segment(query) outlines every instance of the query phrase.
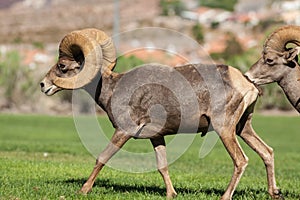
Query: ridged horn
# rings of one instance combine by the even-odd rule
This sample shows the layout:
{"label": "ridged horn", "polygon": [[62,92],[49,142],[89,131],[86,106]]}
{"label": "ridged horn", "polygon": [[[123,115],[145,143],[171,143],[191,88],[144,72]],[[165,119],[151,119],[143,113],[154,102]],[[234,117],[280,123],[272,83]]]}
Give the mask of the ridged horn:
{"label": "ridged horn", "polygon": [[99,73],[100,71],[107,70],[107,68],[113,68],[115,64],[116,55],[114,46],[111,39],[103,32],[99,30],[95,29],[85,29],[78,31],[74,31],[66,35],[62,40],[59,46],[59,57],[65,56],[78,61],[83,64],[82,70],[74,76],[66,78],[56,76],[53,83],[59,87],[66,89],[75,89],[80,88],[91,82]]}
{"label": "ridged horn", "polygon": [[284,26],[274,31],[267,39],[264,45],[264,51],[267,52],[269,48],[270,49],[280,52],[284,52],[286,49],[286,45],[289,43],[293,43],[297,45],[298,46],[300,46],[300,28],[299,26],[289,25],[288,26]]}
{"label": "ridged horn", "polygon": [[103,58],[103,62],[102,66],[101,71],[104,72],[112,71],[115,66],[117,57],[115,47],[113,43],[112,38],[107,36],[105,32],[102,31],[97,29],[89,28],[90,29],[86,29],[82,30],[83,33],[87,35],[87,36],[96,40],[100,45],[102,50]]}

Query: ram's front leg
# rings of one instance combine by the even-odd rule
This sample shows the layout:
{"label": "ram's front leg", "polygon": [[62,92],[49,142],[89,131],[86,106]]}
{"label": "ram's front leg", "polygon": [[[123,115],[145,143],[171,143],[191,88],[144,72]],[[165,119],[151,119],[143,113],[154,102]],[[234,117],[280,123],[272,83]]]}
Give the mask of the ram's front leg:
{"label": "ram's front leg", "polygon": [[157,166],[158,170],[162,176],[166,187],[167,198],[172,198],[177,196],[177,194],[172,184],[168,171],[168,167],[166,155],[166,151],[165,142],[163,137],[159,138],[151,139],[152,144],[154,148],[156,156]]}
{"label": "ram's front leg", "polygon": [[247,157],[240,146],[238,141],[235,135],[235,130],[231,129],[227,129],[222,132],[219,132],[220,137],[225,147],[232,159],[234,166],[234,171],[230,182],[226,190],[221,199],[224,200],[231,200],[234,192],[246,167],[248,162],[248,158]]}
{"label": "ram's front leg", "polygon": [[123,132],[119,130],[116,130],[111,140],[111,141],[103,151],[101,152],[96,161],[96,165],[95,165],[93,170],[91,174],[86,182],[82,187],[80,191],[81,193],[85,194],[91,191],[92,188],[98,174],[111,157],[132,137],[130,135]]}

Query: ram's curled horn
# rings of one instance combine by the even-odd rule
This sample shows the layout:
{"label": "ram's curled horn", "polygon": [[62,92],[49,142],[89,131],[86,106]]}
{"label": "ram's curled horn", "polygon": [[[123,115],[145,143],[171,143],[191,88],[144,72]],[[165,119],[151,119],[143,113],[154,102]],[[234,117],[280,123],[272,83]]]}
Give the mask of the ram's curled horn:
{"label": "ram's curled horn", "polygon": [[290,25],[279,28],[275,31],[269,36],[264,45],[264,51],[266,52],[271,49],[279,52],[283,52],[286,51],[286,45],[289,43],[293,43],[297,45],[298,46],[300,46],[300,27],[298,26]]}
{"label": "ram's curled horn", "polygon": [[110,71],[114,67],[116,60],[116,55],[114,46],[111,38],[107,36],[104,32],[96,29],[82,29],[84,30],[74,31],[66,35],[62,40],[59,47],[59,57],[66,57],[74,60],[82,64],[82,68],[79,73],[72,77],[65,78],[56,76],[52,83],[62,88],[69,89],[75,89],[80,88],[91,82],[100,72],[106,71]]}
{"label": "ram's curled horn", "polygon": [[100,30],[91,28],[89,29],[85,29],[81,31],[89,37],[95,39],[100,45],[102,50],[103,58],[102,56],[103,61],[102,68],[101,67],[102,74],[105,73],[110,73],[113,68],[115,67],[116,61],[117,55],[116,57],[116,52],[115,47],[113,43],[112,38],[107,36],[106,33]]}

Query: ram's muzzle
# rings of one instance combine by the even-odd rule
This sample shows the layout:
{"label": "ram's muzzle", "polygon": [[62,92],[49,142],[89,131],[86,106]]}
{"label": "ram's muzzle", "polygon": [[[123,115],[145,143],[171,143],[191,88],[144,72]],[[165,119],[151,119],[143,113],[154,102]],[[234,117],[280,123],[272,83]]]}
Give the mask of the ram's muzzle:
{"label": "ram's muzzle", "polygon": [[50,96],[61,90],[63,89],[53,84],[53,78],[50,77],[53,76],[54,72],[53,71],[54,67],[57,67],[55,66],[53,67],[52,67],[50,71],[49,71],[41,82],[40,81],[41,92],[45,93],[48,96]]}

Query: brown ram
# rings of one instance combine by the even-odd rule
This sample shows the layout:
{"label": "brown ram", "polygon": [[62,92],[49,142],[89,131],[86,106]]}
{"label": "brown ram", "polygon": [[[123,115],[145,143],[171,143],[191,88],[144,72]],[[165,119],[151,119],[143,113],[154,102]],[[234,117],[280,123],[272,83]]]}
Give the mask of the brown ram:
{"label": "brown ram", "polygon": [[[48,95],[52,95],[59,90],[83,88],[87,90],[95,100],[107,113],[115,129],[110,143],[97,159],[96,164],[90,176],[81,189],[82,194],[91,191],[97,175],[110,158],[131,138],[147,138],[151,140],[156,155],[158,170],[161,174],[166,185],[167,197],[175,197],[176,193],[171,182],[168,172],[164,136],[177,133],[200,132],[204,135],[211,126],[219,135],[234,164],[233,176],[221,199],[231,199],[235,189],[248,163],[248,159],[239,145],[236,135],[240,136],[263,160],[266,167],[270,197],[281,198],[280,192],[276,185],[274,171],[274,163],[273,150],[264,143],[254,131],[251,124],[252,114],[259,92],[255,84],[262,84],[277,81],[283,89],[294,107],[300,112],[299,100],[300,96],[300,68],[297,62],[298,49],[285,49],[286,44],[292,42],[299,45],[300,27],[288,26],[280,29],[271,35],[265,44],[263,57],[244,75],[233,67],[222,65],[210,65],[192,64],[173,68],[157,64],[148,64],[120,75],[112,71],[116,61],[115,52],[111,39],[102,32],[94,29],[87,29],[70,33],[62,40],[59,50],[59,60],[50,70],[40,84],[42,92]],[[128,87],[138,78],[145,80],[150,80],[148,84],[141,85],[135,88],[128,101],[123,100],[127,98]],[[164,120],[159,114],[152,116],[150,111],[154,105],[161,105],[164,109]],[[184,80],[188,83],[194,94],[186,92]],[[176,92],[171,91],[165,86],[170,81]],[[165,78],[166,82],[157,81],[156,75],[161,80]],[[180,99],[184,99],[185,103],[180,103]]]}

